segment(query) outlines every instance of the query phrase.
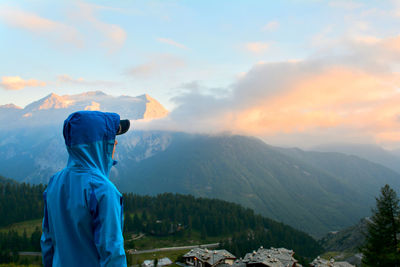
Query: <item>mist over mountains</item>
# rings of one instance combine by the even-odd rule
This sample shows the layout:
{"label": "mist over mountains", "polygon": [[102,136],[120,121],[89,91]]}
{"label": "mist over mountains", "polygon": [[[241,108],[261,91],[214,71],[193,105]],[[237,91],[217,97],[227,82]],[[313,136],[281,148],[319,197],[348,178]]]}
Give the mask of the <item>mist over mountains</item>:
{"label": "mist over mountains", "polygon": [[165,192],[173,192],[189,194],[202,197],[217,198],[238,203],[251,208],[265,216],[278,220],[316,236],[351,225],[368,215],[381,186],[387,183],[394,188],[400,188],[400,174],[385,160],[380,164],[362,158],[341,153],[306,151],[298,149],[286,149],[270,146],[257,138],[233,135],[206,135],[167,131],[135,131],[135,120],[159,118],[169,114],[161,104],[147,95],[136,97],[121,96],[117,97],[109,96],[101,92],[89,92],[83,94],[68,96],[59,96],[52,94],[29,105],[23,109],[10,105],[0,107],[0,175],[31,183],[47,183],[51,176],[65,166],[67,159],[67,154],[62,136],[62,122],[72,112],[78,110],[91,110],[112,111],[132,120],[133,130],[120,137],[115,159],[120,163],[111,171],[111,178],[122,192],[132,192],[140,194],[155,194]]}
{"label": "mist over mountains", "polygon": [[351,144],[340,143],[336,144],[328,144],[316,146],[312,150],[316,151],[325,152],[335,152],[340,153],[357,156],[382,165],[387,167],[400,173],[400,154],[398,150],[394,150],[390,151],[384,149],[376,145],[368,144]]}

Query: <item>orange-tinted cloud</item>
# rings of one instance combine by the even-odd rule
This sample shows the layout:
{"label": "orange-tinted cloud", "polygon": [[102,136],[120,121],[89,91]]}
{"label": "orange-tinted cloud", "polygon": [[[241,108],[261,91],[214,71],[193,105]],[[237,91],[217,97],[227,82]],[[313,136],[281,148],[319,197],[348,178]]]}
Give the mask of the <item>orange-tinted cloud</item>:
{"label": "orange-tinted cloud", "polygon": [[7,90],[20,90],[25,88],[26,87],[39,87],[46,86],[45,82],[33,79],[25,80],[18,76],[4,76],[3,75],[1,83],[0,81],[0,86]]}
{"label": "orange-tinted cloud", "polygon": [[[338,126],[352,128],[356,130],[368,130],[374,136],[389,123],[391,128],[397,124],[396,118],[400,112],[400,108],[393,103],[393,97],[400,97],[397,88],[400,84],[398,77],[394,75],[383,74],[379,75],[363,72],[358,70],[335,67],[322,72],[306,76],[299,81],[288,86],[285,91],[258,101],[243,110],[234,111],[235,117],[231,130],[258,135],[273,135],[283,133],[311,132],[317,129],[334,129]],[[379,126],[377,129],[373,126]]]}
{"label": "orange-tinted cloud", "polygon": [[0,8],[0,20],[2,20],[7,24],[13,27],[25,30],[37,35],[43,36],[59,43],[64,43],[64,42],[72,44],[78,47],[82,47],[83,43],[82,37],[76,29],[66,24],[45,18],[31,12],[27,12],[19,9],[2,6]]}
{"label": "orange-tinted cloud", "polygon": [[104,22],[97,17],[96,12],[99,10],[105,9],[105,7],[79,1],[77,4],[77,9],[70,13],[71,17],[90,24],[97,32],[101,34],[105,37],[105,42],[102,44],[108,47],[111,52],[123,46],[125,42],[127,37],[127,33],[123,28],[118,25]]}
{"label": "orange-tinted cloud", "polygon": [[341,44],[343,53],[319,54],[302,60],[281,62],[267,62],[255,64],[252,69],[240,77],[230,88],[231,94],[226,97],[217,97],[200,93],[202,89],[191,90],[173,99],[177,106],[165,121],[156,121],[153,128],[176,129],[183,131],[214,133],[225,131],[242,134],[255,135],[280,145],[313,145],[329,142],[373,142],[400,146],[400,104],[400,74],[396,71],[400,53],[400,37],[396,36],[388,39],[370,38],[352,40],[348,43]]}

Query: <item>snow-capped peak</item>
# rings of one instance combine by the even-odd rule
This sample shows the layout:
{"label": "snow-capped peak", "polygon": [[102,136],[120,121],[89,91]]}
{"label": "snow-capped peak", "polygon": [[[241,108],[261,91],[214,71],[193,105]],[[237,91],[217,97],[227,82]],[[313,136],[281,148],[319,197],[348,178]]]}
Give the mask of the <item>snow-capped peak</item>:
{"label": "snow-capped peak", "polygon": [[45,97],[26,106],[24,110],[28,111],[26,112],[31,112],[39,110],[56,109],[64,109],[71,105],[71,101],[66,100],[63,96],[60,96],[54,93],[51,93]]}
{"label": "snow-capped peak", "polygon": [[89,97],[102,96],[106,96],[106,94],[104,92],[100,91],[89,91],[87,92],[75,95],[71,95],[73,96],[78,97]]}
{"label": "snow-capped peak", "polygon": [[1,105],[0,104],[0,108],[5,109],[22,109],[21,107],[14,105],[16,104],[10,103],[9,104]]}
{"label": "snow-capped peak", "polygon": [[[28,105],[18,113],[12,112],[17,117],[15,123],[18,124],[19,120],[23,120],[24,125],[39,125],[61,123],[66,119],[68,115],[76,111],[83,110],[97,110],[107,112],[113,112],[117,113],[124,119],[136,120],[141,119],[149,119],[160,118],[166,116],[168,112],[158,101],[146,94],[137,97],[125,96],[112,96],[100,91],[93,91],[72,95],[59,95],[52,93]],[[9,105],[5,105],[0,119],[7,118],[10,113],[13,106]]]}

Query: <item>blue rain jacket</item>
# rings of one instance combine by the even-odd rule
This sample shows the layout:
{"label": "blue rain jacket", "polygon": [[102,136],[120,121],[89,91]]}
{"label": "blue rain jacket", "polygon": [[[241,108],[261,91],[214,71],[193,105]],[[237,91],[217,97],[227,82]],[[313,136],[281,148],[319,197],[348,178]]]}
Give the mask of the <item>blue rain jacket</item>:
{"label": "blue rain jacket", "polygon": [[72,267],[83,266],[87,267],[94,266],[127,266],[122,233],[123,227],[123,211],[122,196],[108,178],[110,170],[113,165],[112,154],[116,133],[119,126],[120,118],[118,114],[93,111],[81,111],[72,114],[65,120],[63,132],[66,146],[69,154],[67,167],[52,177],[44,194],[44,213],[41,242],[43,262],[44,266],[61,266]]}

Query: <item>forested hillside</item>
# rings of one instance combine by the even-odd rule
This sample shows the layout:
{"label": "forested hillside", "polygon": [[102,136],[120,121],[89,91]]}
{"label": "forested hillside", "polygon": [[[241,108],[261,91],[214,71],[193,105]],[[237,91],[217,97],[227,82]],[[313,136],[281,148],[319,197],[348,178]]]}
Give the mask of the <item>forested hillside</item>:
{"label": "forested hillside", "polygon": [[190,196],[177,194],[165,193],[154,197],[129,194],[124,196],[125,210],[126,215],[125,226],[125,231],[142,231],[149,234],[164,235],[175,233],[179,234],[179,226],[182,226],[181,235],[190,238],[190,230],[200,231],[204,239],[208,236],[227,238],[223,243],[229,245],[232,236],[249,235],[248,242],[235,247],[235,253],[241,255],[261,246],[270,247],[286,247],[295,250],[299,255],[311,257],[316,255],[322,251],[320,247],[313,238],[303,232],[296,230],[289,226],[255,214],[252,209],[246,209],[239,205],[232,203],[215,199],[197,198]]}
{"label": "forested hillside", "polygon": [[[400,174],[382,166],[357,157],[336,153],[309,152],[296,149],[282,149],[268,145],[261,140],[253,137],[225,135],[206,135],[159,131],[143,131],[135,130],[118,137],[119,144],[115,155],[118,163],[111,171],[110,178],[121,192],[154,195],[167,192],[193,195],[197,197],[214,198],[237,203],[267,217],[282,222],[319,238],[331,231],[336,231],[355,224],[362,218],[370,215],[371,208],[374,204],[374,197],[382,185],[387,184],[394,188],[400,188]],[[30,183],[47,182],[52,175],[64,167],[67,161],[67,154],[61,134],[45,129],[26,132],[21,130],[0,148],[0,174]],[[10,138],[0,131],[0,137]]]}
{"label": "forested hillside", "polygon": [[41,218],[43,213],[43,193],[45,186],[43,185],[31,185],[23,183],[21,184],[15,183],[5,182],[0,184],[0,227],[6,226],[12,224],[12,223]]}
{"label": "forested hillside", "polygon": [[357,253],[363,244],[365,240],[365,235],[367,232],[367,228],[368,218],[364,218],[357,224],[342,230],[335,232],[327,234],[324,238],[322,238],[319,242],[325,250],[329,251],[350,252]]}
{"label": "forested hillside", "polygon": [[[172,235],[189,241],[192,231],[200,232],[203,239],[210,237],[217,237],[223,240],[229,240],[234,235],[252,233],[251,246],[254,250],[260,246],[280,246],[294,249],[299,255],[312,257],[321,252],[321,248],[317,242],[308,235],[285,225],[255,214],[252,210],[243,208],[239,205],[219,200],[211,199],[197,198],[190,196],[169,193],[155,196],[141,196],[130,194],[124,194],[125,227],[124,232],[140,232],[157,237]],[[44,185],[12,184],[6,183],[0,187],[1,192],[0,203],[2,219],[2,226],[22,221],[41,218],[43,209],[42,194]],[[35,232],[31,237],[24,237],[13,232],[0,234],[0,250],[21,250],[38,249],[40,235]],[[21,247],[21,243],[27,243],[26,247]],[[238,250],[236,252],[241,254],[247,252]]]}
{"label": "forested hillside", "polygon": [[[114,170],[114,180],[118,188],[125,192],[154,195],[165,192],[173,192],[193,195],[197,197],[217,198],[237,203],[250,208],[267,217],[277,220],[320,238],[330,231],[335,231],[354,224],[361,218],[369,215],[374,199],[380,187],[386,183],[395,188],[400,187],[400,175],[380,165],[361,159],[338,153],[320,153],[306,152],[298,149],[288,150],[273,147],[256,138],[229,135],[221,136],[192,135],[183,133],[169,134],[168,146],[165,150],[159,151],[150,157],[142,159],[134,158],[139,154],[147,154],[141,145],[122,146],[118,148],[119,165]],[[162,133],[154,133],[147,143],[157,144],[162,143]],[[120,143],[130,143],[130,138],[121,138]]]}

